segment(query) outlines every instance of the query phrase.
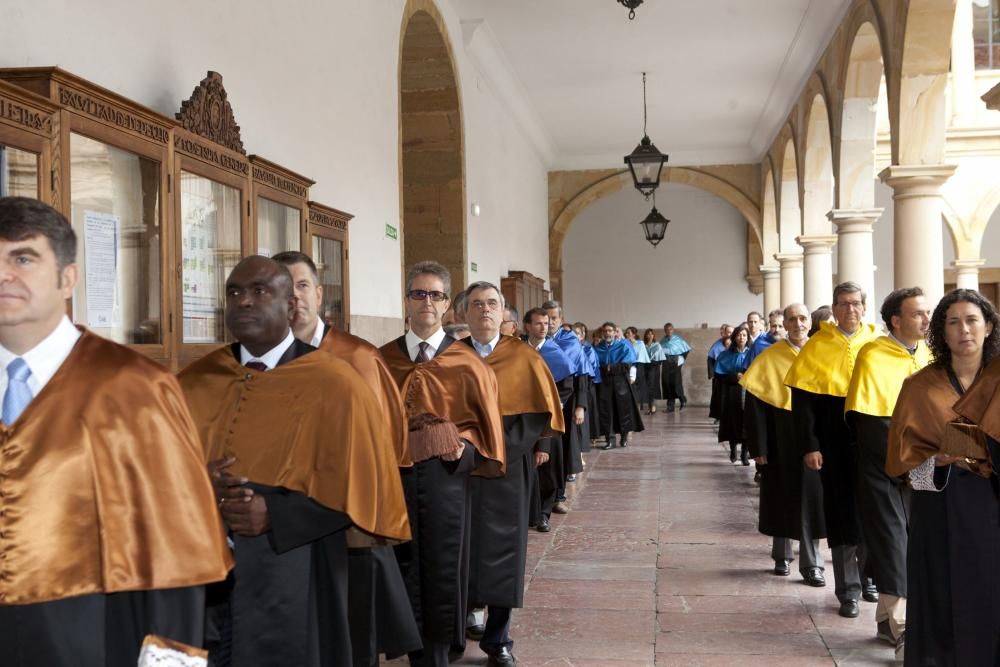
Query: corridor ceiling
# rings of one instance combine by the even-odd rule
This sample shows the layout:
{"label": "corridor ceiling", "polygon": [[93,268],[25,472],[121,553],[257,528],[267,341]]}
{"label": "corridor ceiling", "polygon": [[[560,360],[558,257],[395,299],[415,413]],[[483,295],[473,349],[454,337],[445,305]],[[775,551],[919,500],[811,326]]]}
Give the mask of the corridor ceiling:
{"label": "corridor ceiling", "polygon": [[669,166],[757,162],[781,126],[791,104],[800,92],[849,5],[849,0],[647,0],[637,9],[635,21],[628,21],[627,10],[613,0],[454,0],[467,42],[483,31],[497,46],[498,55],[524,92],[527,113],[539,127],[550,154],[553,169],[622,168],[622,159],[642,137],[641,71],[648,71],[649,135],[661,151],[670,155]]}

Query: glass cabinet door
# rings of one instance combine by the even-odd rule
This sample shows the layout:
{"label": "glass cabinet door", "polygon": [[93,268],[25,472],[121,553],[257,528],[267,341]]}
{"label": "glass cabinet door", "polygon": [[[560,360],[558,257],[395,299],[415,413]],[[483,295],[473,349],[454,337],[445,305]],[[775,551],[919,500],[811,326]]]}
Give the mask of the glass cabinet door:
{"label": "glass cabinet door", "polygon": [[301,215],[300,209],[285,205],[262,197],[257,197],[257,253],[269,257],[285,251],[299,251],[301,247],[300,233]]}
{"label": "glass cabinet door", "polygon": [[225,302],[225,279],[241,258],[241,190],[192,173],[181,171],[180,184],[180,212],[181,216],[183,343],[220,343],[228,340],[223,314]]}
{"label": "glass cabinet door", "polygon": [[81,278],[73,294],[73,320],[85,325],[98,334],[120,343],[141,344],[161,344],[163,340],[161,314],[161,229],[159,223],[160,191],[160,166],[158,162],[73,132],[70,139],[71,222],[78,239],[78,260]]}
{"label": "glass cabinet door", "polygon": [[347,330],[345,319],[344,298],[344,269],[342,255],[343,245],[341,241],[321,236],[313,235],[312,240],[312,258],[316,266],[320,284],[323,289],[323,297],[319,316],[327,323],[343,331]]}
{"label": "glass cabinet door", "polygon": [[0,197],[15,196],[38,198],[39,194],[39,169],[38,158],[37,154],[0,144]]}

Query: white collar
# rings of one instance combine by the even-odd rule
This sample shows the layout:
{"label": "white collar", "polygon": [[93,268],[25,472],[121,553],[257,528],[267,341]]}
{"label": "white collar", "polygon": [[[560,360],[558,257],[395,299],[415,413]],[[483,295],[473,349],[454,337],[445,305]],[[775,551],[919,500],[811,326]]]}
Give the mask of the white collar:
{"label": "white collar", "polygon": [[[548,339],[547,337],[542,339],[540,343],[536,345],[533,345],[534,349],[539,350],[542,348]],[[530,344],[530,337],[526,342]]]}
{"label": "white collar", "polygon": [[904,349],[912,356],[914,355],[916,351],[919,346],[919,342],[912,348],[907,347],[904,343],[897,338],[889,331],[888,337]]}
{"label": "white collar", "polygon": [[[37,396],[40,391],[55,374],[69,355],[81,334],[65,314],[53,331],[33,348],[20,356],[27,364],[31,372],[27,382],[34,396]],[[6,366],[19,356],[0,345],[0,375],[2,375],[2,387],[6,389]]]}
{"label": "white collar", "polygon": [[443,328],[439,328],[425,340],[421,339],[411,330],[407,331],[405,337],[405,341],[411,361],[415,361],[420,350],[420,343],[425,342],[430,346],[431,350],[434,354],[430,355],[433,357],[437,352],[446,335]]}
{"label": "white collar", "polygon": [[319,347],[323,339],[325,331],[325,325],[322,318],[317,318],[317,322],[310,343],[314,347]]}
{"label": "white collar", "polygon": [[[477,352],[479,352],[480,356],[485,357],[492,353],[496,348],[500,338],[499,332],[492,340],[485,344],[482,344],[472,338],[473,345]],[[482,353],[486,350],[486,354]]]}
{"label": "white collar", "polygon": [[281,343],[271,349],[263,355],[259,357],[253,356],[241,343],[240,348],[240,360],[242,365],[246,365],[249,361],[259,361],[265,364],[269,370],[273,370],[287,350],[293,345],[295,338],[290,328],[288,333]]}

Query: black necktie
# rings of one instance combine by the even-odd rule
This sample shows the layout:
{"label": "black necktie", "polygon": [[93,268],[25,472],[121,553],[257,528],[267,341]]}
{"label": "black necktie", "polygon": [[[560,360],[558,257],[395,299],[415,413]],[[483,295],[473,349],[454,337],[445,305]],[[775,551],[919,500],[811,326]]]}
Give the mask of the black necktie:
{"label": "black necktie", "polygon": [[421,341],[419,344],[419,351],[416,360],[417,363],[422,363],[427,362],[431,360],[432,356],[430,352],[430,345],[425,341]]}
{"label": "black necktie", "polygon": [[269,370],[266,364],[260,361],[249,361],[244,365],[248,368],[261,372],[265,372]]}

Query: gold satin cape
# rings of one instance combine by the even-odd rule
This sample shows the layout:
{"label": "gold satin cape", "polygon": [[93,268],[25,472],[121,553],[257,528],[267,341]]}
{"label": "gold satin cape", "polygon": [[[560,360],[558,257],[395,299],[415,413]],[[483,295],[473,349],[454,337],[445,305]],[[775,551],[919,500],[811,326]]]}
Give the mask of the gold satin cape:
{"label": "gold satin cape", "polygon": [[818,332],[812,336],[797,356],[784,380],[785,385],[815,394],[839,397],[846,397],[853,372],[856,358],[861,348],[881,335],[875,326],[869,323],[863,324],[853,336],[848,337],[833,322],[822,322]]}
{"label": "gold satin cape", "polygon": [[0,425],[0,498],[0,548],[4,572],[0,579],[0,605],[39,603],[88,594],[164,589],[200,585],[225,579],[232,562],[196,431],[174,376],[158,364],[129,349],[84,330],[63,364],[10,428]]}
{"label": "gold satin cape", "polygon": [[798,355],[798,351],[785,339],[768,347],[753,361],[738,383],[760,400],[776,408],[791,411],[791,391],[784,383],[785,377]]}
{"label": "gold satin cape", "polygon": [[376,347],[363,339],[331,327],[321,342],[319,349],[327,352],[351,365],[361,376],[376,395],[383,410],[400,467],[411,467],[413,463],[408,444],[408,432],[402,400],[397,386]]}
{"label": "gold satin cape", "polygon": [[995,440],[1000,441],[1000,358],[996,358],[987,366],[954,407],[956,412],[970,421],[978,425],[981,430]]}
{"label": "gold satin cape", "polygon": [[178,376],[209,461],[233,455],[238,460],[228,471],[256,483],[289,489],[306,495],[324,507],[347,514],[356,527],[376,537],[403,541],[411,538],[395,449],[389,439],[389,430],[380,405],[364,380],[350,365],[319,349],[263,373],[241,366],[228,345],[187,366]]}
{"label": "gold satin cape", "polygon": [[891,417],[896,401],[905,379],[926,366],[932,361],[931,354],[926,344],[922,340],[918,344],[915,352],[912,356],[903,346],[888,336],[882,336],[862,347],[858,354],[845,402],[845,412],[852,411],[876,417]]}
{"label": "gold satin cape", "polygon": [[516,338],[501,335],[495,349],[484,360],[494,370],[499,388],[499,403],[501,416],[541,413],[549,413],[550,419],[548,427],[541,437],[549,437],[565,431],[564,419],[557,387],[546,363],[539,353]]}
{"label": "gold satin cape", "polygon": [[888,440],[886,463],[886,473],[893,477],[900,476],[920,465],[940,451],[940,444],[944,438],[948,423],[957,419],[958,415],[952,407],[960,397],[953,387],[944,368],[937,365],[930,365],[904,380],[892,416]]}
{"label": "gold satin cape", "polygon": [[410,360],[397,338],[379,349],[401,393],[408,421],[420,415],[431,415],[454,424],[460,437],[470,442],[484,460],[471,474],[490,478],[502,476],[506,470],[503,424],[499,406],[497,380],[493,371],[470,346],[455,341],[429,361],[417,364]]}

